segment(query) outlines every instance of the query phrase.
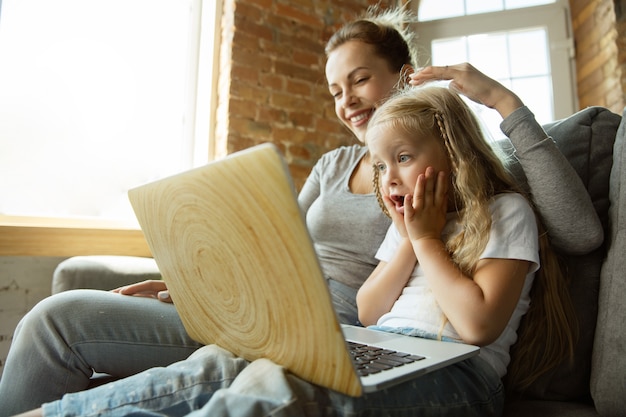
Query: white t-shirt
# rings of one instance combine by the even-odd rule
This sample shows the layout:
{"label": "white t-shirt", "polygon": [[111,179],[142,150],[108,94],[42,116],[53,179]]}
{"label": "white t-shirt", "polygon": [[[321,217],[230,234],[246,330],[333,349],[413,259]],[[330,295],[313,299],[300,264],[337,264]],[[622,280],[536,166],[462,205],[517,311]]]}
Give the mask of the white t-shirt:
{"label": "white t-shirt", "polygon": [[[495,196],[490,204],[492,222],[489,240],[480,258],[520,259],[531,262],[522,292],[515,310],[504,331],[494,343],[481,348],[480,355],[492,365],[501,377],[506,374],[506,368],[510,360],[509,348],[517,339],[516,331],[522,316],[527,312],[530,302],[529,294],[535,273],[539,267],[539,250],[538,235],[534,213],[523,196],[513,193],[505,193]],[[418,329],[429,334],[438,335],[444,322],[444,315],[433,295],[419,263],[415,268],[407,285],[389,312],[379,318],[377,326]],[[402,239],[393,223],[375,257],[382,261],[389,262]],[[459,232],[456,213],[451,213],[442,234],[444,241]],[[461,341],[460,337],[448,320],[447,320],[441,336]]]}

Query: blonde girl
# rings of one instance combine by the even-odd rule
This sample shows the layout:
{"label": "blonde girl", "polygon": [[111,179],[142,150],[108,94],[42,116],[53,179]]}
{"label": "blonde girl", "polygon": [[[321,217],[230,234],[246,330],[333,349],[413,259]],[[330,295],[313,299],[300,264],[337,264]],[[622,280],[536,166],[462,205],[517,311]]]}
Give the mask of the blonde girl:
{"label": "blonde girl", "polygon": [[[476,119],[460,97],[445,87],[427,87],[400,92],[380,107],[370,121],[366,137],[375,171],[375,188],[384,211],[394,221],[377,255],[381,262],[357,293],[358,317],[364,325],[375,325],[384,330],[474,344],[482,346],[480,358],[490,364],[500,379],[511,369],[511,386],[518,389],[527,386],[541,374],[572,353],[574,341],[572,313],[564,278],[548,243],[548,238],[530,201],[518,188],[501,161],[483,137]],[[518,349],[511,365],[509,349],[517,342]],[[525,314],[524,326],[518,327]]]}

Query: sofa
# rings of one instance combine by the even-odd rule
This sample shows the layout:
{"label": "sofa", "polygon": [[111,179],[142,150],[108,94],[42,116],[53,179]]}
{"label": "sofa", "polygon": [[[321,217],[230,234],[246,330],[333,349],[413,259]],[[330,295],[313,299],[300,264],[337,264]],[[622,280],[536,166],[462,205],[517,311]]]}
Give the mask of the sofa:
{"label": "sofa", "polygon": [[[626,184],[625,151],[626,132],[625,109],[622,117],[602,107],[589,107],[565,119],[546,125],[546,129],[584,182],[603,225],[605,234],[602,246],[587,254],[561,254],[571,281],[570,290],[578,316],[580,335],[575,351],[574,365],[565,361],[552,371],[544,375],[525,392],[508,395],[505,412],[506,417],[529,416],[626,416],[626,292],[626,188],[620,186]],[[121,256],[81,256],[67,259],[57,266],[53,276],[52,293],[78,288],[96,288],[105,290],[146,279],[160,279],[160,274],[153,259]]]}

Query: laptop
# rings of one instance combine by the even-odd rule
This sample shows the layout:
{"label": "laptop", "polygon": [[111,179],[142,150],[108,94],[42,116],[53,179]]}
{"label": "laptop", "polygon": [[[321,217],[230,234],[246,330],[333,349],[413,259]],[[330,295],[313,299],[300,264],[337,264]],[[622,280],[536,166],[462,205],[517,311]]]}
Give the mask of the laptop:
{"label": "laptop", "polygon": [[[129,190],[129,197],[139,223],[188,334],[200,343],[218,345],[250,361],[266,357],[305,380],[351,396],[380,390],[478,354],[478,346],[422,339],[353,326],[340,325],[334,311],[330,294],[301,212],[287,166],[278,149],[267,142],[230,155],[220,160]],[[380,363],[370,363],[352,356],[349,346],[365,352],[367,357],[392,355]]]}

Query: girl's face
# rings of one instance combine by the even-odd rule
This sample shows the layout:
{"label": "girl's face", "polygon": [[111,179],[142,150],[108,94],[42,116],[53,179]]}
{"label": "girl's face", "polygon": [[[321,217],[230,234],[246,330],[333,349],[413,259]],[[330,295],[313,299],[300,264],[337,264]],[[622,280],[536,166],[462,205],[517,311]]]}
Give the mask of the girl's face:
{"label": "girl's face", "polygon": [[429,136],[411,136],[401,130],[381,126],[373,129],[370,133],[368,146],[374,166],[378,170],[381,193],[390,197],[399,213],[404,215],[404,198],[408,193],[413,195],[419,174],[425,173],[427,167],[432,167],[436,172],[443,171],[449,174],[450,168],[448,158],[440,138]]}
{"label": "girl's face", "polygon": [[330,92],[335,102],[335,111],[340,121],[354,133],[358,140],[364,143],[365,133],[368,122],[375,109],[376,105],[388,95],[399,79],[399,73],[394,73],[386,60],[376,55],[372,45],[358,41],[349,41],[338,47],[329,54],[326,66],[326,75]]}

